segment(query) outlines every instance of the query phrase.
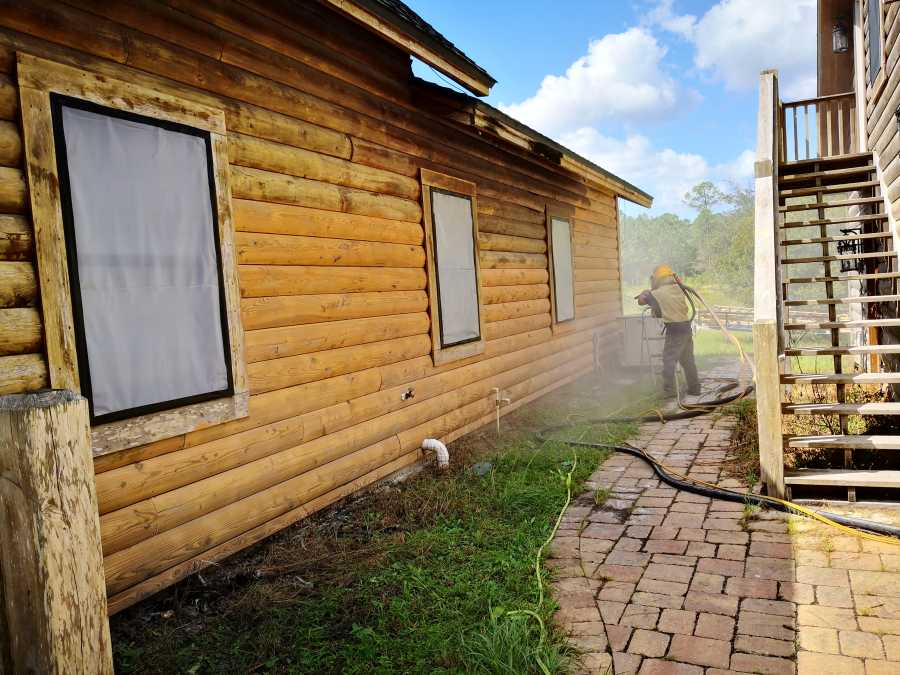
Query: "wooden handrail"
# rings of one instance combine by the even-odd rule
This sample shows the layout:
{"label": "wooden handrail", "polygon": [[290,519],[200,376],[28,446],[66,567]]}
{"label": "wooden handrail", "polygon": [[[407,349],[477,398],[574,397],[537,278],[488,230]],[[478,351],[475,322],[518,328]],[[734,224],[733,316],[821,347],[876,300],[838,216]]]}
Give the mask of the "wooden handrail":
{"label": "wooden handrail", "polygon": [[851,91],[847,92],[841,93],[791,101],[786,101],[781,104],[786,107],[795,106],[808,105],[824,101],[834,100],[844,98],[855,98],[855,93]]}
{"label": "wooden handrail", "polygon": [[848,92],[781,103],[779,119],[780,135],[780,149],[779,158],[781,162],[816,159],[855,153],[858,147],[856,127],[856,100],[854,92]]}

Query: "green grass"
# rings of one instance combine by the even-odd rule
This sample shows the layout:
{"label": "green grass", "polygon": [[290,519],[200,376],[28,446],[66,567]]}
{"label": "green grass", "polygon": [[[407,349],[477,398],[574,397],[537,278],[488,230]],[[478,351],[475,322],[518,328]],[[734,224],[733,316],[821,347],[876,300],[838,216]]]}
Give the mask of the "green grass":
{"label": "green grass", "polygon": [[[739,358],[738,350],[732,341],[728,338],[718,329],[704,329],[697,332],[694,337],[694,345],[695,357],[700,364],[710,361],[717,360],[727,357]],[[738,340],[748,355],[752,353],[752,337],[750,332],[744,331],[731,331],[732,335]]]}
{"label": "green grass", "polygon": [[[574,448],[558,441],[540,442],[532,434],[535,425],[594,417],[609,411],[597,405],[596,389],[579,391],[575,401],[518,411],[520,425],[486,455],[471,458],[491,463],[488,471],[473,472],[471,461],[443,475],[426,472],[394,488],[364,496],[359,512],[339,522],[339,532],[329,539],[327,519],[308,537],[288,534],[229,577],[230,587],[220,588],[210,581],[197,598],[177,587],[159,602],[160,609],[174,606],[174,616],[148,621],[146,609],[112,621],[117,673],[183,673],[542,673],[541,663],[551,673],[571,672],[577,659],[551,621],[555,605],[548,589],[540,607],[534,567],[536,553],[549,535],[566,497],[565,476],[573,466]],[[580,494],[584,481],[607,455],[607,450],[578,448],[573,477],[573,496]],[[583,422],[564,432],[581,438],[619,442],[633,432],[632,426],[593,426]],[[535,619],[512,613],[519,609],[536,611],[550,631],[543,639]],[[644,388],[620,388],[616,394],[637,398]]]}

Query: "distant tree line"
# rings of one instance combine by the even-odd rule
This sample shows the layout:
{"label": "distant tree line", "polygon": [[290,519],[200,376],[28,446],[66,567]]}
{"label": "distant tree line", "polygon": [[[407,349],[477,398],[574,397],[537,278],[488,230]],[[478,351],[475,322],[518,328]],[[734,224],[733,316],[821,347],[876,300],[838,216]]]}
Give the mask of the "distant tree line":
{"label": "distant tree line", "polygon": [[660,263],[668,264],[702,292],[703,288],[714,289],[716,297],[733,298],[733,305],[751,305],[753,293],[753,225],[754,207],[752,190],[735,185],[723,189],[708,181],[695,186],[684,198],[685,204],[697,212],[692,221],[668,212],[654,217],[643,215],[636,217],[623,216],[621,226],[622,273],[624,285],[645,285],[653,268]]}

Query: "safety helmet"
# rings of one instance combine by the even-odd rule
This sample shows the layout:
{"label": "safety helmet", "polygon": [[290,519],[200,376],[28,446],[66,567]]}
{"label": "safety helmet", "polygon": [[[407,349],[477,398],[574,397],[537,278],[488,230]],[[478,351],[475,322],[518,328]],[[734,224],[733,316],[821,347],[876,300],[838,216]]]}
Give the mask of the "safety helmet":
{"label": "safety helmet", "polygon": [[657,288],[666,278],[674,276],[675,274],[671,267],[665,264],[659,264],[653,271],[650,279],[652,288]]}

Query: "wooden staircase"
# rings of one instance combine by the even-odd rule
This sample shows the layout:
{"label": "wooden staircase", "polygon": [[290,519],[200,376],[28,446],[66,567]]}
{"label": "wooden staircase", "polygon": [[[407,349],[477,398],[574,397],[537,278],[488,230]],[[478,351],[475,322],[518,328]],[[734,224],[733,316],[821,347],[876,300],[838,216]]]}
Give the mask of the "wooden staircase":
{"label": "wooden staircase", "polygon": [[[870,390],[887,385],[900,385],[900,372],[883,372],[877,366],[882,355],[900,354],[900,345],[877,343],[882,327],[900,327],[897,258],[871,153],[855,153],[780,162],[776,179],[778,238],[780,249],[777,258],[781,287],[779,291],[784,361],[780,378],[782,398],[781,414],[785,423],[800,416],[823,416],[820,426],[840,433],[784,436],[784,447],[832,451],[834,468],[785,471],[783,480],[789,498],[792,486],[846,488],[849,501],[855,501],[857,488],[900,488],[900,470],[862,470],[854,468],[854,450],[896,452],[900,461],[900,436],[851,434],[848,430],[852,416],[900,416],[900,402],[855,402],[849,388],[862,386]],[[860,282],[861,295],[850,296],[847,282]],[[791,319],[792,308],[802,308],[808,315],[802,320]],[[809,321],[810,307],[822,309],[821,320]],[[868,345],[853,337],[865,333]],[[876,365],[875,372],[862,372],[868,365]],[[858,307],[856,318],[849,316]]]}

